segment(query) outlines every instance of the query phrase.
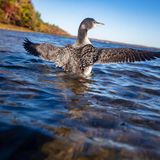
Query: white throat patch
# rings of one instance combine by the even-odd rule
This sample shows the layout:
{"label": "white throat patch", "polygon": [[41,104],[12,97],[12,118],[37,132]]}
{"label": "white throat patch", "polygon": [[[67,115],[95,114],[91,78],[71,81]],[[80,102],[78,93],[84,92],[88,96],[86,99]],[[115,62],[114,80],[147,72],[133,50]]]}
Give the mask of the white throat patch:
{"label": "white throat patch", "polygon": [[91,43],[88,37],[86,36],[84,40],[83,45],[90,44],[91,44]]}

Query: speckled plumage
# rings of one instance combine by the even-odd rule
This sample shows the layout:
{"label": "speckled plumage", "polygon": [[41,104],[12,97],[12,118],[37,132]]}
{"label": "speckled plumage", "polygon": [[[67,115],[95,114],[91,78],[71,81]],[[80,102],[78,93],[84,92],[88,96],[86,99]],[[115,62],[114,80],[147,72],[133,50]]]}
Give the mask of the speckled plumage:
{"label": "speckled plumage", "polygon": [[160,58],[160,54],[159,52],[155,52],[139,50],[127,48],[98,48],[91,46],[93,45],[88,44],[82,47],[78,48],[74,48],[70,45],[63,47],[59,47],[49,44],[44,43],[40,44],[37,44],[30,42],[27,38],[24,43],[24,47],[28,53],[33,54],[33,55],[42,57],[44,59],[49,60],[55,62],[58,66],[63,68],[66,71],[74,73],[80,75],[87,75],[84,73],[88,73],[87,70],[96,63],[118,63],[131,62],[140,61],[151,60],[156,58]]}

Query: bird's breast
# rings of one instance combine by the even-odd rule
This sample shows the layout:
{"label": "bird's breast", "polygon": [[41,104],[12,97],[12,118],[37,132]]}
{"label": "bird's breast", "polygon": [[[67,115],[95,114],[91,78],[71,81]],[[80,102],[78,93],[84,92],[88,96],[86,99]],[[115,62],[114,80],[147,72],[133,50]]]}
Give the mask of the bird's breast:
{"label": "bird's breast", "polygon": [[92,70],[92,66],[87,67],[85,68],[83,73],[85,76],[89,76],[90,75]]}

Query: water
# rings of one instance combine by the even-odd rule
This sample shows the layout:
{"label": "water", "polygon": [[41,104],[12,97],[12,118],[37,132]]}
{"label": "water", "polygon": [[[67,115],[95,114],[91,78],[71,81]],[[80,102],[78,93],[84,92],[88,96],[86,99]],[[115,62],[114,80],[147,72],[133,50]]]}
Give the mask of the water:
{"label": "water", "polygon": [[[68,75],[60,68],[56,68],[55,64],[27,54],[22,45],[25,36],[35,42],[46,42],[61,46],[74,43],[74,39],[67,38],[44,34],[36,33],[24,33],[0,30],[0,120],[0,160],[44,160],[83,160],[126,159],[153,159],[160,159],[160,64],[160,60],[155,60],[150,62],[146,62],[130,64],[117,64],[95,65],[93,69],[93,75],[89,78],[72,77]],[[124,45],[108,43],[93,42],[96,47],[130,47],[129,45]],[[149,50],[156,50],[152,48],[146,48]]]}

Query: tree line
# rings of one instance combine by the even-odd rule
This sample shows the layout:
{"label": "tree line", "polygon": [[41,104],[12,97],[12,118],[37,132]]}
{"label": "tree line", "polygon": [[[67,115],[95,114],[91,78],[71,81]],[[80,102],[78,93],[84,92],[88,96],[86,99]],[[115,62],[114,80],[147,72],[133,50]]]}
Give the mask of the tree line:
{"label": "tree line", "polygon": [[10,24],[14,25],[28,28],[35,31],[42,32],[57,34],[64,35],[70,35],[62,29],[54,25],[49,24],[44,22],[43,21],[39,12],[35,11],[34,7],[31,1],[32,0],[0,0],[0,23]]}

